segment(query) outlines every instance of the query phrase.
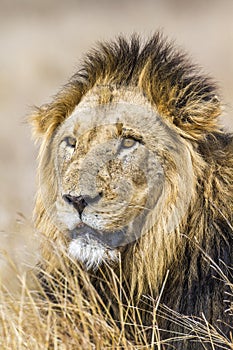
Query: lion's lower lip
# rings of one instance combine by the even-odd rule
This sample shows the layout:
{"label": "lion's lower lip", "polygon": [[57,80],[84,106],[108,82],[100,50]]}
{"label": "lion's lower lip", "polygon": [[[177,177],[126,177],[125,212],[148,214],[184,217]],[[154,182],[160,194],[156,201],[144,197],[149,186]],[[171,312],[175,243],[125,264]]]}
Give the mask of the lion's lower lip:
{"label": "lion's lower lip", "polygon": [[90,241],[94,241],[109,249],[114,249],[120,246],[125,245],[124,240],[125,230],[123,230],[112,232],[104,232],[97,230],[94,229],[87,225],[83,224],[82,224],[77,227],[69,232],[70,239],[73,240],[81,238],[86,240],[87,242]]}
{"label": "lion's lower lip", "polygon": [[84,237],[84,236],[88,235],[92,237],[96,237],[99,232],[90,227],[86,225],[82,225],[82,226],[77,227],[71,231],[70,232],[70,238],[72,239],[76,239],[80,237]]}

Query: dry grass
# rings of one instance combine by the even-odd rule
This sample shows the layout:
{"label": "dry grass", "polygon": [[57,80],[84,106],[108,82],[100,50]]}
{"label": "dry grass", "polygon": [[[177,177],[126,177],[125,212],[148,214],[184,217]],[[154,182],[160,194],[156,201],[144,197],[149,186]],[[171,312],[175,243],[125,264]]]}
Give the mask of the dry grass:
{"label": "dry grass", "polygon": [[[97,293],[90,281],[89,275],[67,256],[61,260],[61,266],[57,272],[56,280],[51,276],[46,276],[55,297],[53,301],[48,299],[44,294],[35,276],[36,270],[30,270],[20,274],[13,262],[9,262],[20,282],[18,293],[12,293],[2,285],[0,296],[0,349],[5,350],[18,350],[29,349],[33,350],[58,349],[151,349],[155,346],[158,350],[171,349],[166,344],[184,339],[200,342],[200,349],[233,349],[233,339],[229,339],[218,329],[210,326],[204,316],[199,319],[181,315],[160,304],[160,296],[156,301],[145,295],[143,305],[144,312],[148,309],[147,304],[154,305],[153,312],[153,324],[148,327],[140,322],[140,310],[133,305],[123,288],[121,282],[110,268],[110,275],[105,280],[118,302],[120,318],[118,321],[114,320],[108,307]],[[161,333],[157,321],[158,317],[164,317],[181,326],[182,331],[179,335],[169,334],[167,341],[161,340]],[[57,254],[64,256],[64,251],[57,250]],[[233,284],[231,289],[233,293]],[[123,303],[123,299],[127,301]]]}
{"label": "dry grass", "polygon": [[233,0],[225,0],[188,1],[180,0],[151,0],[137,1],[128,0],[120,1],[66,0],[34,0],[0,0],[0,40],[1,44],[0,65],[0,180],[0,230],[8,229],[15,219],[15,213],[20,210],[27,216],[31,216],[35,186],[36,151],[30,138],[31,133],[28,126],[23,122],[31,110],[31,106],[49,102],[51,98],[78,68],[83,55],[95,45],[96,41],[113,39],[120,34],[129,35],[136,31],[146,38],[151,36],[160,27],[171,40],[176,40],[177,45],[186,50],[194,61],[203,66],[204,71],[214,77],[220,84],[225,107],[224,120],[224,126],[233,130],[232,110],[233,90],[233,23],[232,19],[233,7]]}

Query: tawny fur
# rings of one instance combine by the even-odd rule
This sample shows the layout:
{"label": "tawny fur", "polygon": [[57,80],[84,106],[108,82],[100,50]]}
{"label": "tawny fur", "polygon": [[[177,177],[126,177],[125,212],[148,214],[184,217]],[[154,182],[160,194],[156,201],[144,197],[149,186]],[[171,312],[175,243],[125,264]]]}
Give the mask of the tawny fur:
{"label": "tawny fur", "polygon": [[[111,104],[112,91],[128,90],[133,91],[137,90],[158,113],[172,130],[182,138],[190,154],[194,171],[195,186],[187,191],[193,191],[192,200],[187,214],[173,234],[173,239],[165,239],[161,244],[159,256],[155,255],[156,238],[153,232],[126,247],[121,253],[121,267],[129,292],[139,306],[142,295],[149,294],[157,297],[168,269],[169,274],[161,299],[161,303],[182,314],[200,316],[204,313],[207,320],[229,335],[232,318],[227,310],[230,305],[224,302],[229,288],[223,280],[223,274],[232,284],[233,242],[232,223],[233,195],[233,177],[232,173],[233,161],[233,142],[232,135],[225,133],[218,124],[218,118],[221,113],[221,107],[215,83],[207,76],[201,73],[198,67],[190,63],[186,56],[164,40],[160,34],[156,34],[144,44],[135,34],[129,41],[121,37],[113,42],[99,44],[98,48],[87,54],[80,69],[57,95],[51,103],[40,108],[31,119],[34,129],[34,135],[37,140],[41,140],[41,147],[39,157],[39,169],[51,190],[51,199],[55,200],[56,177],[46,151],[57,129],[71,114],[84,97],[96,89],[100,91],[98,104]],[[57,258],[48,242],[50,240],[56,244],[67,245],[65,239],[51,221],[44,207],[41,189],[38,189],[37,201],[35,209],[35,220],[37,229],[49,240],[42,245],[42,256],[45,270],[50,274],[58,265]],[[95,271],[93,282],[104,299],[115,301],[107,287],[104,292],[98,282],[98,275],[108,268],[103,266],[101,272]],[[182,329],[168,320],[161,319],[159,325],[163,330],[178,332]],[[182,342],[174,344],[177,349],[200,349],[200,345]],[[142,313],[142,319],[145,324],[151,325],[152,319]],[[165,154],[164,162],[172,164],[169,154]],[[171,170],[168,180],[171,185],[175,187]]]}

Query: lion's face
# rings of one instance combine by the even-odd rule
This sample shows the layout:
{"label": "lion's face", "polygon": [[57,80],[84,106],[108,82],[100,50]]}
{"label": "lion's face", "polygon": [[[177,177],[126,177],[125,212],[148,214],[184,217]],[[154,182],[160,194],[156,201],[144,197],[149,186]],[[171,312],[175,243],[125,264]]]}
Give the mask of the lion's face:
{"label": "lion's face", "polygon": [[[190,180],[190,172],[186,172],[187,166],[191,166],[189,154],[180,137],[162,121],[154,109],[139,96],[134,103],[125,92],[122,99],[117,95],[108,103],[99,103],[98,94],[87,97],[78,105],[72,114],[58,129],[52,143],[52,157],[57,186],[57,191],[55,203],[55,222],[60,231],[65,235],[69,243],[69,252],[72,256],[86,264],[87,268],[95,267],[104,261],[117,259],[121,247],[133,242],[157,225],[162,214],[165,199],[171,201],[171,207],[168,218],[163,218],[168,226],[174,221],[180,220],[174,212],[174,208],[178,209],[180,217],[184,214],[183,210],[187,205],[188,200],[183,200],[182,208],[177,206],[176,199],[180,203],[185,191],[185,186]],[[180,192],[175,194],[176,189],[172,189],[172,182],[176,177],[177,172],[181,183]],[[172,195],[176,200],[172,200]]]}

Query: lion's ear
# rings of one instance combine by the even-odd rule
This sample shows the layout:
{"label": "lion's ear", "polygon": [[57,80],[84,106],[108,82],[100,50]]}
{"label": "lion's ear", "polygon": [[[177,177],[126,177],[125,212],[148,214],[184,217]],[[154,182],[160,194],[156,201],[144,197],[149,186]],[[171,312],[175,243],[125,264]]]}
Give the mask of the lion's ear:
{"label": "lion's ear", "polygon": [[56,108],[55,108],[52,103],[51,105],[45,105],[41,107],[37,107],[32,115],[28,118],[29,122],[32,126],[32,130],[33,138],[37,141],[44,137],[49,139],[57,127],[63,122],[66,117],[66,115],[62,113],[62,111]]}
{"label": "lion's ear", "polygon": [[198,139],[202,138],[204,134],[210,133],[219,130],[218,118],[222,111],[222,105],[217,95],[209,96],[195,96],[195,91],[191,95],[186,103],[181,107],[179,105],[178,111],[174,112],[173,117],[173,123],[186,133],[185,134],[190,136],[191,138]]}
{"label": "lion's ear", "polygon": [[[156,105],[159,114],[164,118],[172,122],[177,127],[178,127],[185,136],[197,140],[202,139],[205,134],[219,130],[219,123],[218,118],[222,111],[222,105],[218,96],[217,97],[218,89],[215,83],[209,78],[202,77],[199,72],[195,73],[195,66],[191,73],[185,70],[185,61],[184,64],[184,68],[174,68],[174,77],[173,75],[166,80],[156,75],[152,87],[149,87],[147,95],[149,96],[152,103]],[[177,81],[176,75],[181,77],[179,81]]]}
{"label": "lion's ear", "polygon": [[34,109],[34,113],[28,118],[29,122],[32,126],[33,130],[33,138],[37,141],[43,138],[49,139],[52,135],[58,126],[71,114],[75,107],[80,101],[81,97],[81,90],[78,85],[74,86],[71,84],[67,84],[67,86],[59,93],[55,97],[53,101],[49,104],[43,105],[42,107],[38,107]]}

